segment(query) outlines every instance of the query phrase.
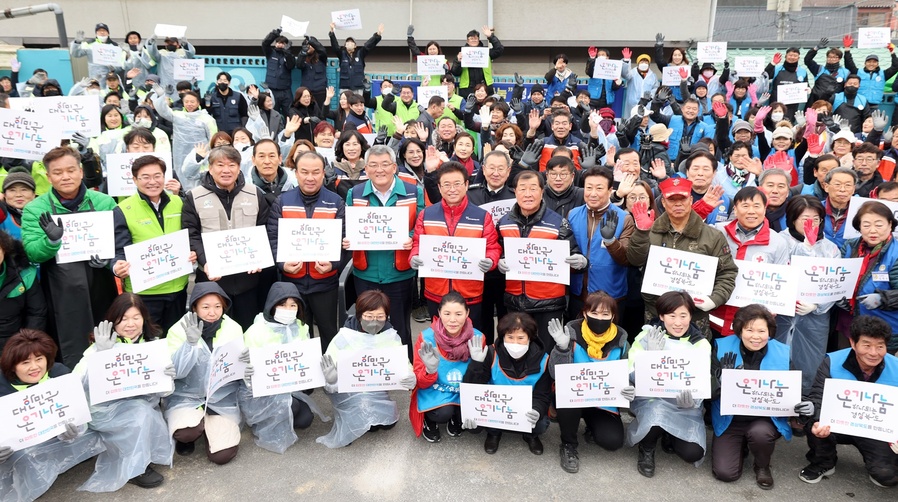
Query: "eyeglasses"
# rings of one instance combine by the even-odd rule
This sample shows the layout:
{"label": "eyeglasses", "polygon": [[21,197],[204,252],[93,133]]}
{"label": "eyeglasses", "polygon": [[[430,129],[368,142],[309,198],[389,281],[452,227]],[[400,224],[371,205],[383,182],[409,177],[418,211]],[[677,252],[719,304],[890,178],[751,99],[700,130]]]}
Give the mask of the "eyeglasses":
{"label": "eyeglasses", "polygon": [[164,174],[160,173],[150,176],[152,175],[142,175],[137,177],[138,180],[145,183],[147,182],[154,181],[162,181],[164,178]]}
{"label": "eyeglasses", "polygon": [[551,172],[546,174],[548,178],[565,179],[569,177],[571,173],[565,172]]}
{"label": "eyeglasses", "polygon": [[818,224],[822,221],[819,217],[815,216],[811,217],[803,216],[797,219],[797,221],[803,224],[805,222],[809,220],[816,224]]}
{"label": "eyeglasses", "polygon": [[846,190],[849,191],[854,190],[855,184],[852,182],[848,183],[831,183],[827,185],[835,189],[833,190],[840,191]]}
{"label": "eyeglasses", "polygon": [[372,315],[364,314],[360,317],[366,321],[386,321],[387,318],[386,315],[376,315],[378,316]]}
{"label": "eyeglasses", "polygon": [[393,168],[394,164],[390,163],[386,163],[384,164],[368,164],[366,167],[367,170],[374,171],[387,171]]}
{"label": "eyeglasses", "polygon": [[464,185],[463,181],[450,184],[448,183],[442,183],[439,185],[441,189],[446,190],[460,190]]}
{"label": "eyeglasses", "polygon": [[873,164],[879,161],[876,157],[870,157],[866,156],[864,157],[856,157],[854,160],[855,163],[864,164]]}
{"label": "eyeglasses", "polygon": [[649,197],[646,195],[628,195],[625,199],[629,202],[645,202],[649,201]]}

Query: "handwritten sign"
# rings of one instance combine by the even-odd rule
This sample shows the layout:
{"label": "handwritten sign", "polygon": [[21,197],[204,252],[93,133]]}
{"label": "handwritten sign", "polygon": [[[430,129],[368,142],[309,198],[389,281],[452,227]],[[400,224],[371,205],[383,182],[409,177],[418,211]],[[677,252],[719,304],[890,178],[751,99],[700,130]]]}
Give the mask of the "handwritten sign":
{"label": "handwritten sign", "polygon": [[792,268],[798,276],[797,299],[803,302],[819,304],[839,301],[844,297],[848,298],[853,297],[860,275],[863,258],[824,258],[792,256],[791,261]]}
{"label": "handwritten sign", "polygon": [[898,202],[894,202],[882,199],[876,199],[861,197],[851,197],[849,201],[849,205],[844,226],[844,236],[845,240],[861,236],[860,232],[853,227],[852,222],[861,206],[868,202],[878,202],[886,205],[893,214],[898,218]]}
{"label": "handwritten sign", "polygon": [[418,271],[419,277],[474,280],[482,281],[484,275],[479,268],[478,262],[486,256],[486,238],[472,238],[428,235],[420,235],[419,240],[419,253],[425,264]]}
{"label": "handwritten sign", "polygon": [[136,396],[173,391],[173,379],[164,374],[165,367],[171,364],[171,358],[165,339],[150,342],[136,344],[118,343],[111,349],[90,354],[88,362],[88,374],[91,404],[95,405],[110,401]]}
{"label": "handwritten sign", "polygon": [[417,87],[417,102],[423,106],[427,107],[431,97],[436,96],[442,97],[448,103],[448,87],[443,85],[435,86],[428,86],[422,85]]}
{"label": "handwritten sign", "polygon": [[764,56],[740,56],[734,58],[734,68],[739,77],[760,77],[766,66],[766,61]]}
{"label": "handwritten sign", "polygon": [[473,419],[478,426],[530,433],[533,428],[524,415],[532,409],[532,387],[528,385],[492,385],[460,383],[460,401],[462,420]]}
{"label": "handwritten sign", "polygon": [[80,377],[74,374],[66,374],[0,398],[0,420],[4,425],[3,438],[0,438],[0,445],[10,447],[15,451],[39,444],[54,438],[65,430],[65,424],[81,425],[87,423],[91,420],[88,403],[84,393]]}
{"label": "handwritten sign", "polygon": [[274,262],[265,226],[258,226],[211,232],[204,232],[201,234],[210,277],[221,277],[274,266]]}
{"label": "handwritten sign", "polygon": [[446,60],[445,56],[439,55],[434,56],[424,55],[419,55],[417,58],[417,75],[442,75],[446,73],[444,66],[446,64]]}
{"label": "handwritten sign", "polygon": [[481,205],[480,207],[491,214],[494,224],[499,222],[499,220],[509,212],[517,201],[513,198],[501,200]]}
{"label": "handwritten sign", "polygon": [[194,78],[198,80],[204,80],[205,71],[204,60],[200,58],[192,59],[181,58],[181,59],[174,59],[174,65],[173,78],[176,80],[183,80],[188,81]]}
{"label": "handwritten sign", "polygon": [[251,362],[254,367],[254,373],[252,377],[252,392],[254,397],[268,396],[293,392],[324,386],[326,382],[320,365],[322,355],[321,338],[313,338],[308,340],[299,340],[291,343],[260,348],[250,348],[250,354]]}
{"label": "handwritten sign", "polygon": [[670,87],[674,87],[679,86],[682,80],[683,80],[680,74],[680,69],[684,67],[668,65],[662,69],[662,85]]}
{"label": "handwritten sign", "polygon": [[621,76],[623,62],[619,60],[600,59],[596,59],[592,78],[611,80],[619,80]]}
{"label": "handwritten sign", "polygon": [[736,307],[743,307],[750,304],[759,304],[768,308],[772,313],[780,315],[791,316],[795,315],[795,303],[797,295],[798,280],[790,266],[741,260],[735,260],[738,270],[735,288],[725,304]]}
{"label": "handwritten sign", "polygon": [[825,381],[819,422],[821,426],[829,425],[832,432],[889,442],[898,442],[898,412],[895,407],[898,402],[898,387],[880,384],[830,378]]}
{"label": "handwritten sign", "polygon": [[43,112],[30,112],[0,108],[0,157],[34,160],[39,160],[53,148],[59,146],[63,136],[60,126],[51,115]]}
{"label": "handwritten sign", "polygon": [[710,357],[708,352],[704,350],[663,350],[661,351],[646,351],[637,353],[635,362],[636,396],[675,398],[681,391],[686,390],[692,392],[695,398],[711,398],[710,365]]}
{"label": "handwritten sign", "polygon": [[56,218],[61,219],[64,232],[60,248],[56,256],[56,262],[60,264],[87,261],[94,255],[99,255],[99,259],[112,259],[115,255],[113,211],[92,211],[88,212],[56,215]]}
{"label": "handwritten sign", "polygon": [[777,100],[784,104],[797,104],[806,102],[808,98],[808,83],[796,83],[794,84],[781,84],[777,86]]}
{"label": "handwritten sign", "polygon": [[605,407],[626,407],[630,404],[621,394],[621,389],[629,385],[629,378],[628,361],[624,360],[567,364],[560,364],[555,366],[556,407],[561,408],[583,408],[596,406]]}
{"label": "handwritten sign", "polygon": [[871,28],[859,28],[858,33],[857,48],[862,49],[882,49],[887,47],[891,42],[891,37],[890,28],[886,27],[873,27]]}
{"label": "handwritten sign", "polygon": [[163,24],[156,24],[154,30],[154,34],[159,37],[169,37],[182,38],[185,36],[187,27],[186,26]]}
{"label": "handwritten sign", "polygon": [[349,241],[349,250],[394,250],[401,249],[403,245],[409,238],[409,210],[404,207],[375,207],[347,206],[345,212],[346,222],[346,237]]}
{"label": "handwritten sign", "polygon": [[280,26],[282,31],[295,37],[302,37],[306,35],[309,26],[309,22],[304,22],[298,21],[285,15],[282,15]]}
{"label": "handwritten sign", "polygon": [[722,369],[720,415],[734,415],[774,417],[796,416],[794,408],[801,400],[801,371],[746,370]]}
{"label": "handwritten sign", "polygon": [[570,256],[570,244],[564,240],[506,238],[504,242],[505,248],[505,259],[509,269],[505,277],[510,280],[520,280],[546,282],[561,284],[570,284],[570,266],[563,260]]}
{"label": "handwritten sign", "polygon": [[[101,133],[100,114],[100,104],[96,96],[60,96],[33,98],[13,98],[9,100],[10,107],[16,109],[49,114],[55,128],[61,129],[63,138],[68,138],[76,132],[88,137],[96,137]],[[53,147],[58,146],[59,142],[54,142]]]}
{"label": "handwritten sign", "polygon": [[485,47],[472,47],[466,46],[461,48],[462,56],[462,67],[473,68],[484,68],[488,67],[490,62],[489,53],[489,48]]}
{"label": "handwritten sign", "polygon": [[726,61],[727,47],[727,42],[697,42],[697,59],[703,63],[721,63]]}
{"label": "handwritten sign", "polygon": [[123,61],[121,48],[110,44],[100,43],[90,44],[92,56],[92,63],[100,65],[106,65],[116,67],[121,65]]}
{"label": "handwritten sign", "polygon": [[332,219],[290,218],[280,218],[278,224],[278,238],[277,263],[294,262],[339,261],[341,257],[342,247],[342,220]]}
{"label": "handwritten sign", "polygon": [[211,360],[212,364],[207,387],[207,399],[215,393],[218,389],[231,382],[244,379],[246,364],[240,361],[239,357],[244,348],[243,340],[242,339],[236,339],[224,345],[216,346],[213,351]]}
{"label": "handwritten sign", "polygon": [[335,11],[331,13],[332,21],[337,29],[346,30],[358,30],[362,29],[362,23],[359,9],[350,9],[352,10]]}
{"label": "handwritten sign", "polygon": [[642,293],[657,295],[670,291],[683,290],[694,296],[699,295],[708,295],[712,294],[719,258],[682,251],[659,246],[651,246],[646,265],[643,282]]}
{"label": "handwritten sign", "polygon": [[134,179],[132,168],[133,162],[137,159],[147,155],[152,155],[160,159],[165,164],[164,183],[172,178],[172,156],[170,152],[142,152],[138,153],[111,153],[106,155],[107,185],[107,193],[112,196],[131,196],[138,192]]}
{"label": "handwritten sign", "polygon": [[403,389],[399,383],[400,379],[410,374],[407,347],[403,345],[393,347],[377,349],[369,349],[342,354],[338,364],[338,389],[340,393],[378,391]]}
{"label": "handwritten sign", "polygon": [[189,260],[190,253],[188,231],[185,229],[124,247],[125,258],[130,264],[129,276],[132,292],[137,293],[172,280],[191,274],[193,270],[193,265]]}

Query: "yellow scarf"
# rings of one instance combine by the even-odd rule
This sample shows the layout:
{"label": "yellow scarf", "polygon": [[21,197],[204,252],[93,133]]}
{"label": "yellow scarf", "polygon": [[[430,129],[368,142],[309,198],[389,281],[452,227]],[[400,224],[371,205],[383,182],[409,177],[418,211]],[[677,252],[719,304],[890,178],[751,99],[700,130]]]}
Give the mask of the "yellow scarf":
{"label": "yellow scarf", "polygon": [[594,334],[589,328],[585,319],[581,324],[581,334],[587,345],[587,353],[591,358],[601,360],[605,358],[602,351],[604,345],[613,340],[617,335],[618,330],[616,325],[612,322],[609,328],[605,333],[598,335]]}

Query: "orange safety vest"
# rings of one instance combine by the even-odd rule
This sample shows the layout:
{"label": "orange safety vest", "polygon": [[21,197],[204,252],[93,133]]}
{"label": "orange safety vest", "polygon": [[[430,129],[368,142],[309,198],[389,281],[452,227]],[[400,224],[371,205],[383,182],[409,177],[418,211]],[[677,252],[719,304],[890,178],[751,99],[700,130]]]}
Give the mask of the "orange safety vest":
{"label": "orange safety vest", "polygon": [[[517,297],[522,295],[535,300],[555,299],[566,295],[566,285],[546,282],[513,280],[506,279],[506,293]],[[533,226],[527,237],[552,240],[558,240],[558,229],[544,224],[540,222]],[[521,238],[520,228],[514,222],[499,225],[499,234],[505,238]]]}
{"label": "orange safety vest", "polygon": [[[314,279],[323,279],[335,276],[339,272],[336,268],[324,274],[318,272],[313,262],[304,262],[296,274],[283,273],[287,277],[297,279],[301,278],[308,274]],[[336,217],[337,207],[324,207],[317,203],[313,210],[312,219],[333,219]],[[284,205],[282,209],[282,218],[307,218],[305,208],[297,206],[288,206]]]}
{"label": "orange safety vest", "polygon": [[[450,232],[447,223],[442,202],[428,207],[423,211],[424,235],[482,238],[486,215],[486,211],[479,207],[466,201],[466,206],[457,223],[454,232]],[[468,304],[476,304],[482,302],[482,298],[484,287],[483,281],[469,280],[454,280],[429,277],[424,279],[424,294],[427,299],[438,302],[451,290],[455,290],[464,297]]]}

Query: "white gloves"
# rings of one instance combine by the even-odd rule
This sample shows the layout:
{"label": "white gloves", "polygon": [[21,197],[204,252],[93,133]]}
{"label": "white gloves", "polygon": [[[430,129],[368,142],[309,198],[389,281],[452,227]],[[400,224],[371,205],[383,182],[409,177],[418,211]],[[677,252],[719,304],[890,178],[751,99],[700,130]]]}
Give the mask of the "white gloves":
{"label": "white gloves", "polygon": [[492,260],[488,258],[486,258],[479,260],[478,265],[478,266],[481,272],[485,273],[489,272],[493,265],[493,264]]}
{"label": "white gloves", "polygon": [[559,349],[566,351],[568,349],[573,333],[568,334],[566,327],[562,325],[561,320],[554,318],[548,322],[548,330],[550,335],[551,335]]}
{"label": "white gloves", "polygon": [[717,306],[708,296],[702,295],[698,295],[693,297],[696,307],[706,312],[713,310]]}
{"label": "white gloves", "polygon": [[116,336],[113,330],[113,323],[105,320],[100,322],[98,326],[94,328],[94,336],[96,349],[98,352],[111,349],[116,344]]}
{"label": "white gloves", "polygon": [[483,335],[475,335],[467,342],[470,354],[471,359],[478,362],[483,362],[487,354],[487,347],[483,346]]}
{"label": "white gloves", "polygon": [[870,293],[872,294],[863,295],[856,298],[866,308],[871,310],[879,308],[882,304],[882,296],[878,293]]}
{"label": "white gloves", "polygon": [[439,358],[436,352],[436,348],[428,342],[424,342],[418,350],[418,354],[420,359],[424,365],[427,373],[432,374],[436,373],[439,365]]}
{"label": "white gloves", "polygon": [[249,363],[245,368],[243,380],[247,387],[247,388],[251,389],[252,387],[251,382],[251,378],[254,374],[254,367]]}
{"label": "white gloves", "polygon": [[[0,464],[1,464],[8,460],[14,453],[11,447],[7,446],[0,446]],[[470,421],[473,422],[473,420]]]}
{"label": "white gloves", "polygon": [[628,401],[632,402],[635,398],[635,386],[628,386],[621,389],[621,396],[625,398]]}
{"label": "white gloves", "polygon": [[173,379],[176,377],[176,372],[175,368],[173,364],[169,364],[164,368],[163,373],[165,375]]}
{"label": "white gloves", "polygon": [[584,255],[580,254],[574,254],[564,259],[564,262],[571,266],[570,267],[576,270],[581,270],[587,267],[588,261]]}
{"label": "white gloves", "polygon": [[404,389],[409,390],[413,390],[416,385],[416,377],[414,373],[411,373],[404,377],[400,380],[400,384]]}
{"label": "white gloves", "polygon": [[196,345],[202,333],[203,323],[194,312],[188,312],[186,316],[182,320],[180,324],[186,335],[186,342],[192,346]]}
{"label": "white gloves", "polygon": [[421,267],[422,267],[424,263],[423,259],[419,256],[413,256],[410,261],[410,265],[412,269],[417,270]]}
{"label": "white gloves", "polygon": [[[462,428],[465,429],[470,430],[475,429],[478,427],[474,419],[469,418],[464,420],[462,424]],[[1,460],[0,460],[1,463],[3,461]]]}
{"label": "white gloves", "polygon": [[687,390],[683,390],[677,395],[676,402],[677,407],[683,409],[689,409],[695,407],[695,402],[691,392]]}
{"label": "white gloves", "polygon": [[650,328],[645,337],[646,349],[651,351],[660,350],[664,350],[665,345],[666,335],[663,328],[659,326],[650,327]]}
{"label": "white gloves", "polygon": [[509,268],[507,264],[505,259],[500,259],[497,265],[497,269],[498,269],[500,273],[504,274],[508,272]]}
{"label": "white gloves", "polygon": [[338,376],[336,367],[334,362],[332,356],[328,355],[324,355],[321,360],[321,366],[327,385],[335,385],[337,382]]}
{"label": "white gloves", "polygon": [[807,303],[798,301],[796,305],[796,315],[800,316],[804,316],[809,314],[813,312],[817,309],[818,305],[813,303]]}
{"label": "white gloves", "polygon": [[238,357],[238,360],[243,363],[247,363],[246,364],[250,363],[250,360],[249,349],[247,348],[245,346]]}
{"label": "white gloves", "polygon": [[812,416],[814,412],[815,408],[813,402],[807,401],[803,401],[795,405],[794,410],[797,413],[802,416]]}
{"label": "white gloves", "polygon": [[525,412],[525,417],[532,427],[536,425],[536,424],[539,419],[539,413],[535,408]]}
{"label": "white gloves", "polygon": [[79,427],[67,422],[65,425],[65,431],[57,436],[57,439],[64,442],[69,442],[73,441],[82,434],[83,434],[86,429],[86,424]]}

